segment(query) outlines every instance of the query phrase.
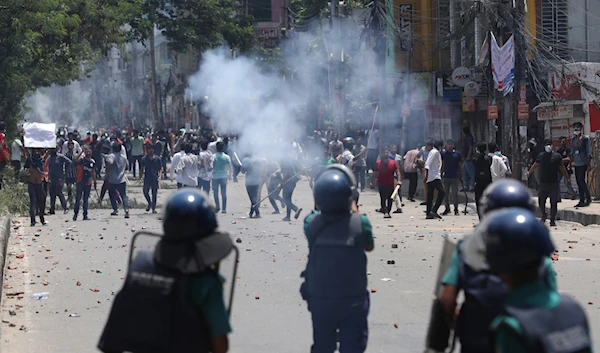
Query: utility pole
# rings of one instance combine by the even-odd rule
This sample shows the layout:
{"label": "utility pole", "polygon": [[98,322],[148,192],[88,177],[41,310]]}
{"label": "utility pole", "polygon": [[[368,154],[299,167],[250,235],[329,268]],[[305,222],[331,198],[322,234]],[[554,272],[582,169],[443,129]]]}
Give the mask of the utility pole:
{"label": "utility pole", "polygon": [[520,127],[519,112],[519,106],[522,100],[521,95],[521,85],[523,82],[524,71],[522,67],[526,58],[524,58],[523,54],[525,47],[524,39],[519,29],[521,24],[519,22],[523,17],[524,0],[515,0],[515,14],[513,17],[513,32],[515,47],[515,71],[513,95],[514,95],[513,100],[514,107],[513,111],[512,148],[512,167],[513,177],[521,181],[522,169],[523,165],[522,160],[522,155],[520,145],[520,135],[519,131]]}
{"label": "utility pole", "polygon": [[152,125],[153,131],[156,127],[156,123],[158,118],[157,99],[157,87],[156,70],[155,49],[154,26],[153,22],[149,40],[150,44],[150,51],[151,73],[151,105]]}

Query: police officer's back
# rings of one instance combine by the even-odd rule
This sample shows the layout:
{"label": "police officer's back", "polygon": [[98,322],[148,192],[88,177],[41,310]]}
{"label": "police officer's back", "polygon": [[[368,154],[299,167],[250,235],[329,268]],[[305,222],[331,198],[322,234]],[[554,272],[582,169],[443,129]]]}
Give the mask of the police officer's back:
{"label": "police officer's back", "polygon": [[364,352],[367,346],[368,332],[367,318],[369,309],[369,294],[367,288],[367,260],[365,251],[371,251],[374,246],[372,227],[366,216],[356,213],[355,192],[356,183],[353,174],[347,167],[337,164],[327,167],[316,179],[314,189],[315,202],[317,210],[306,217],[304,228],[309,247],[309,257],[307,267],[303,275],[306,280],[301,289],[301,294],[308,304],[308,308],[312,315],[313,329],[313,340],[312,353],[333,353],[336,349],[336,339],[339,338],[341,352]]}
{"label": "police officer's back", "polygon": [[229,349],[227,336],[231,329],[223,297],[222,280],[215,267],[234,247],[228,234],[216,232],[217,222],[215,212],[208,204],[206,195],[194,189],[184,189],[173,194],[166,206],[163,226],[165,233],[157,245],[155,251],[141,251],[130,266],[123,288],[116,297],[108,320],[98,346],[102,352],[164,353],[168,352],[223,353]]}
{"label": "police officer's back", "polygon": [[584,310],[571,296],[561,295],[547,287],[539,277],[538,272],[540,265],[556,249],[550,238],[548,229],[538,221],[534,214],[527,210],[511,208],[499,211],[490,216],[478,229],[475,236],[482,238],[486,249],[486,258],[490,268],[506,283],[510,291],[502,312],[492,323],[494,333],[495,351],[499,353],[523,353],[527,352],[538,353],[582,353],[593,352],[587,319]]}
{"label": "police officer's back", "polygon": [[[448,317],[453,315],[455,306],[459,291],[463,290],[465,298],[458,316],[455,329],[461,344],[461,353],[475,353],[494,352],[494,348],[489,339],[490,334],[489,327],[493,319],[501,312],[504,302],[509,294],[509,289],[503,281],[490,271],[486,264],[484,254],[479,254],[484,247],[476,236],[470,235],[458,244],[457,249],[453,254],[450,266],[442,280],[444,287],[441,298],[442,305]],[[523,184],[514,180],[506,179],[497,182],[486,188],[481,199],[481,211],[484,220],[490,213],[510,206],[528,210],[533,210],[533,201],[529,192]],[[539,276],[543,278],[543,283],[552,291],[557,291],[555,275],[550,259],[546,258],[541,265],[539,271]]]}

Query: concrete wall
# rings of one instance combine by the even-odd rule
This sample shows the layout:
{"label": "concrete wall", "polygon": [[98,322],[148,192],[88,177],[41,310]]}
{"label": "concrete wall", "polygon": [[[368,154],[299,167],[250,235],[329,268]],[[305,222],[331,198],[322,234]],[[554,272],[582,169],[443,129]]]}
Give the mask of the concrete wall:
{"label": "concrete wall", "polygon": [[2,288],[3,284],[5,263],[6,257],[7,247],[9,239],[11,233],[11,229],[10,216],[6,215],[0,218],[0,267],[1,271],[0,282],[0,298],[3,298],[2,293]]}

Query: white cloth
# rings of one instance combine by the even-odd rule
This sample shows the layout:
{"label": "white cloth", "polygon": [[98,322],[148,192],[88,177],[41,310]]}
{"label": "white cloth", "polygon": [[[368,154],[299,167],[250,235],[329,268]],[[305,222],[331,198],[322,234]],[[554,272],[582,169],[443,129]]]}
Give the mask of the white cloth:
{"label": "white cloth", "polygon": [[217,147],[216,149],[217,142],[222,142],[222,139],[220,138],[216,139],[218,140],[209,143],[207,148],[213,155],[217,153]]}
{"label": "white cloth", "polygon": [[170,171],[170,178],[171,180],[175,179],[176,182],[181,184],[182,182],[182,176],[178,174],[174,176],[176,167],[177,167],[181,159],[181,157],[185,155],[185,153],[182,149],[182,151],[175,153],[172,159]]}
{"label": "white cloth", "polygon": [[442,160],[440,152],[435,147],[430,151],[429,151],[427,159],[425,163],[425,167],[428,171],[428,176],[426,182],[428,183],[433,181],[437,179],[441,179],[441,172]]}
{"label": "white cloth", "polygon": [[191,153],[183,155],[175,170],[175,173],[182,176],[182,181],[181,183],[185,186],[194,186],[194,187],[198,185],[199,167],[199,161],[198,156]]}
{"label": "white cloth", "polygon": [[17,138],[18,139],[15,139],[11,146],[11,161],[21,161],[22,153],[21,147],[23,147],[21,140]]}
{"label": "white cloth", "polygon": [[26,123],[23,125],[24,133],[24,143],[25,147],[30,148],[56,148],[56,124],[52,123],[48,124],[42,123]]}
{"label": "white cloth", "polygon": [[494,182],[504,178],[508,170],[507,166],[506,165],[500,156],[493,155],[492,159],[492,163],[490,167],[491,174],[493,183]]}
{"label": "white cloth", "polygon": [[340,162],[341,164],[346,166],[351,167],[355,164],[355,161],[353,160],[354,156],[348,149],[345,149],[343,153],[341,155]]}
{"label": "white cloth", "polygon": [[[73,149],[75,155],[82,151],[79,143],[77,141],[73,140],[74,147],[74,151]],[[68,150],[68,140],[64,142],[62,148],[62,153],[65,154]],[[123,148],[122,150],[124,150]]]}

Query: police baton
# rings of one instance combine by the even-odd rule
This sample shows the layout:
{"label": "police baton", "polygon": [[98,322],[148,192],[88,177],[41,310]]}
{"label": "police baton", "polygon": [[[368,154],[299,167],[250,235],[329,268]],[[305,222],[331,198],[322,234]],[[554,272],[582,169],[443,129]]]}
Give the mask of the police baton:
{"label": "police baton", "polygon": [[[263,201],[267,199],[272,195],[280,191],[280,190],[279,186],[278,188],[269,193],[267,196],[259,200],[256,204],[252,205],[252,207],[256,207],[262,203]],[[307,166],[306,166],[301,169],[301,170],[285,181],[280,185],[282,186],[286,184],[297,176],[305,172],[305,170],[309,167]]]}

